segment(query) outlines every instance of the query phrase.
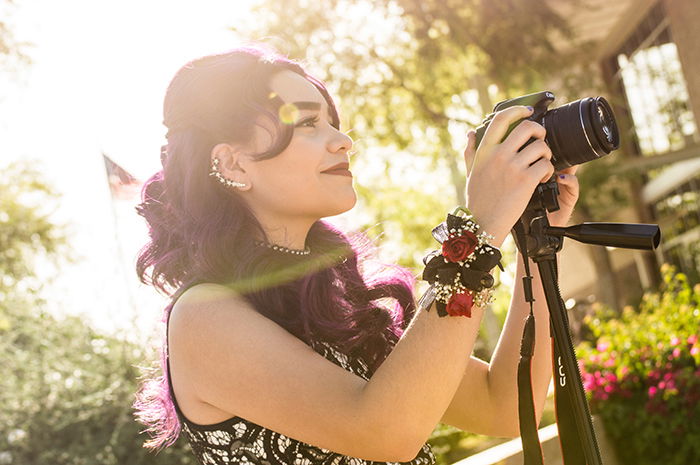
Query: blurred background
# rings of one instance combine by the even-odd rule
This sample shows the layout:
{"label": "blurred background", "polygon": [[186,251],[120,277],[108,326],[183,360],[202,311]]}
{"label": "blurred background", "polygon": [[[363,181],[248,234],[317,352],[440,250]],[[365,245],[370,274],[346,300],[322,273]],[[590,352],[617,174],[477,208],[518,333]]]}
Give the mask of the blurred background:
{"label": "blurred background", "polygon": [[[555,92],[553,108],[581,98],[602,95],[612,104],[622,137],[620,150],[580,168],[581,196],[572,223],[596,220],[660,224],[663,242],[654,253],[566,243],[560,257],[560,283],[606,463],[694,463],[700,459],[700,309],[700,216],[698,201],[700,178],[700,32],[700,4],[695,0],[454,0],[327,0],[167,1],[0,0],[0,403],[0,464],[124,464],[195,463],[184,441],[155,455],[140,447],[145,439],[129,408],[140,376],[154,366],[163,332],[161,315],[168,298],[137,281],[135,257],[148,238],[145,225],[135,211],[142,182],[160,169],[159,148],[165,141],[161,104],[170,79],[185,62],[202,55],[223,51],[250,40],[261,41],[306,64],[312,73],[324,80],[339,104],[343,126],[355,140],[354,174],[359,200],[354,210],[329,220],[346,229],[365,230],[381,248],[381,259],[422,272],[422,257],[437,246],[429,231],[456,205],[465,203],[465,177],[462,154],[467,134],[501,100],[543,90]],[[441,464],[522,463],[517,441],[478,436],[439,424],[430,440]],[[503,246],[508,267],[499,276],[498,298],[487,312],[476,354],[489,360],[510,302],[516,252],[511,240]],[[544,447],[550,464],[558,462],[553,429]],[[549,404],[541,426],[555,422]],[[419,281],[417,295],[427,287]]]}

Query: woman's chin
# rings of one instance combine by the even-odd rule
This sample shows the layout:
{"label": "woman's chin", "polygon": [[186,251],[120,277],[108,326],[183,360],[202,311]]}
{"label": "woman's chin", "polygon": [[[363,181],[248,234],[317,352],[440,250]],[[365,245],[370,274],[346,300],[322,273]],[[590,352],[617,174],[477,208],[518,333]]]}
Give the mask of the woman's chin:
{"label": "woman's chin", "polygon": [[353,189],[352,195],[351,195],[346,198],[341,199],[344,201],[338,203],[333,207],[332,212],[325,216],[334,216],[339,215],[353,209],[357,202],[357,197]]}

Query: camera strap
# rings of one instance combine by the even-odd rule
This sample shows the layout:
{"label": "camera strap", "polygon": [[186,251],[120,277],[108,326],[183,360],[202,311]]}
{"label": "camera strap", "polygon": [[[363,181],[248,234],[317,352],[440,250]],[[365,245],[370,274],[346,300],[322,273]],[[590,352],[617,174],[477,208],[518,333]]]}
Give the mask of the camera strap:
{"label": "camera strap", "polygon": [[[527,253],[526,236],[522,222],[518,221],[513,229],[515,240],[524,262],[525,274],[523,280],[525,300],[530,304],[530,312],[526,319],[520,351],[521,356],[518,367],[518,402],[520,430],[523,449],[524,465],[543,465],[544,461],[540,442],[538,437],[531,378],[531,363],[535,345],[535,321],[533,309],[534,298],[532,290],[532,278],[529,266],[529,258]],[[563,463],[567,465],[585,465],[584,453],[581,447],[581,443],[574,419],[573,400],[561,363],[560,351],[552,334],[552,359],[555,382],[555,411]],[[556,260],[550,264],[554,269],[556,277]]]}
{"label": "camera strap", "polygon": [[530,272],[525,237],[525,232],[522,224],[519,220],[513,228],[516,242],[524,260],[525,274],[523,278],[523,285],[525,300],[529,303],[530,309],[529,314],[526,319],[521,343],[520,356],[518,367],[518,403],[520,434],[522,442],[524,462],[525,465],[544,465],[543,456],[537,430],[531,379],[531,363],[535,345],[535,319],[533,309],[534,299],[532,289],[532,277]]}

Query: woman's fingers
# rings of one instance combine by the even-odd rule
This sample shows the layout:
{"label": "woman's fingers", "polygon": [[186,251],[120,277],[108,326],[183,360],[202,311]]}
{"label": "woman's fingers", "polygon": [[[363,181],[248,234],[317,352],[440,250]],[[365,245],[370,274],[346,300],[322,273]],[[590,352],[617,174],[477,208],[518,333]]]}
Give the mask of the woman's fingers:
{"label": "woman's fingers", "polygon": [[510,125],[521,119],[528,117],[532,114],[532,109],[524,106],[513,106],[497,112],[489,124],[481,142],[479,147],[491,147],[500,144],[503,140]]}
{"label": "woman's fingers", "polygon": [[571,174],[572,175],[576,173],[580,165],[574,165],[569,167],[568,167],[559,171],[559,173],[567,174]]}
{"label": "woman's fingers", "polygon": [[558,174],[557,181],[564,189],[560,189],[560,191],[564,190],[572,197],[577,198],[579,190],[579,182],[577,177],[573,174]]}
{"label": "woman's fingers", "polygon": [[525,120],[518,124],[515,128],[501,144],[504,149],[511,152],[516,152],[520,150],[522,146],[532,138],[544,140],[546,133],[546,129],[541,125],[533,121]]}
{"label": "woman's fingers", "polygon": [[543,183],[548,181],[555,172],[554,166],[552,164],[547,158],[541,158],[531,166],[527,171],[531,171],[535,179],[539,179],[538,183]]}
{"label": "woman's fingers", "polygon": [[524,169],[528,167],[543,157],[551,161],[552,157],[552,153],[550,148],[543,140],[539,139],[530,144],[515,155],[515,162]]}

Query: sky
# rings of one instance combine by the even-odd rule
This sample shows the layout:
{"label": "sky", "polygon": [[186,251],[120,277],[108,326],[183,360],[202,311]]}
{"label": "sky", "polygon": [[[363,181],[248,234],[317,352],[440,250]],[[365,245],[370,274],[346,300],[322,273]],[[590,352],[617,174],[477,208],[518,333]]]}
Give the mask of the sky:
{"label": "sky", "polygon": [[133,210],[136,201],[111,203],[101,152],[105,153],[140,180],[145,180],[160,168],[159,152],[166,131],[162,124],[162,103],[167,84],[180,67],[193,58],[235,47],[241,39],[226,29],[245,18],[249,2],[204,0],[173,2],[158,0],[141,1],[67,0],[19,0],[7,20],[17,40],[34,44],[27,51],[34,63],[20,73],[19,79],[0,75],[0,167],[16,159],[30,160],[61,195],[54,219],[69,226],[71,244],[79,258],[77,263],[46,272],[55,276],[55,283],[46,288],[50,306],[53,312],[84,315],[99,329],[120,333],[149,335],[158,330],[158,320],[166,300],[152,289],[138,283],[134,270],[136,254],[147,238],[145,226]]}

